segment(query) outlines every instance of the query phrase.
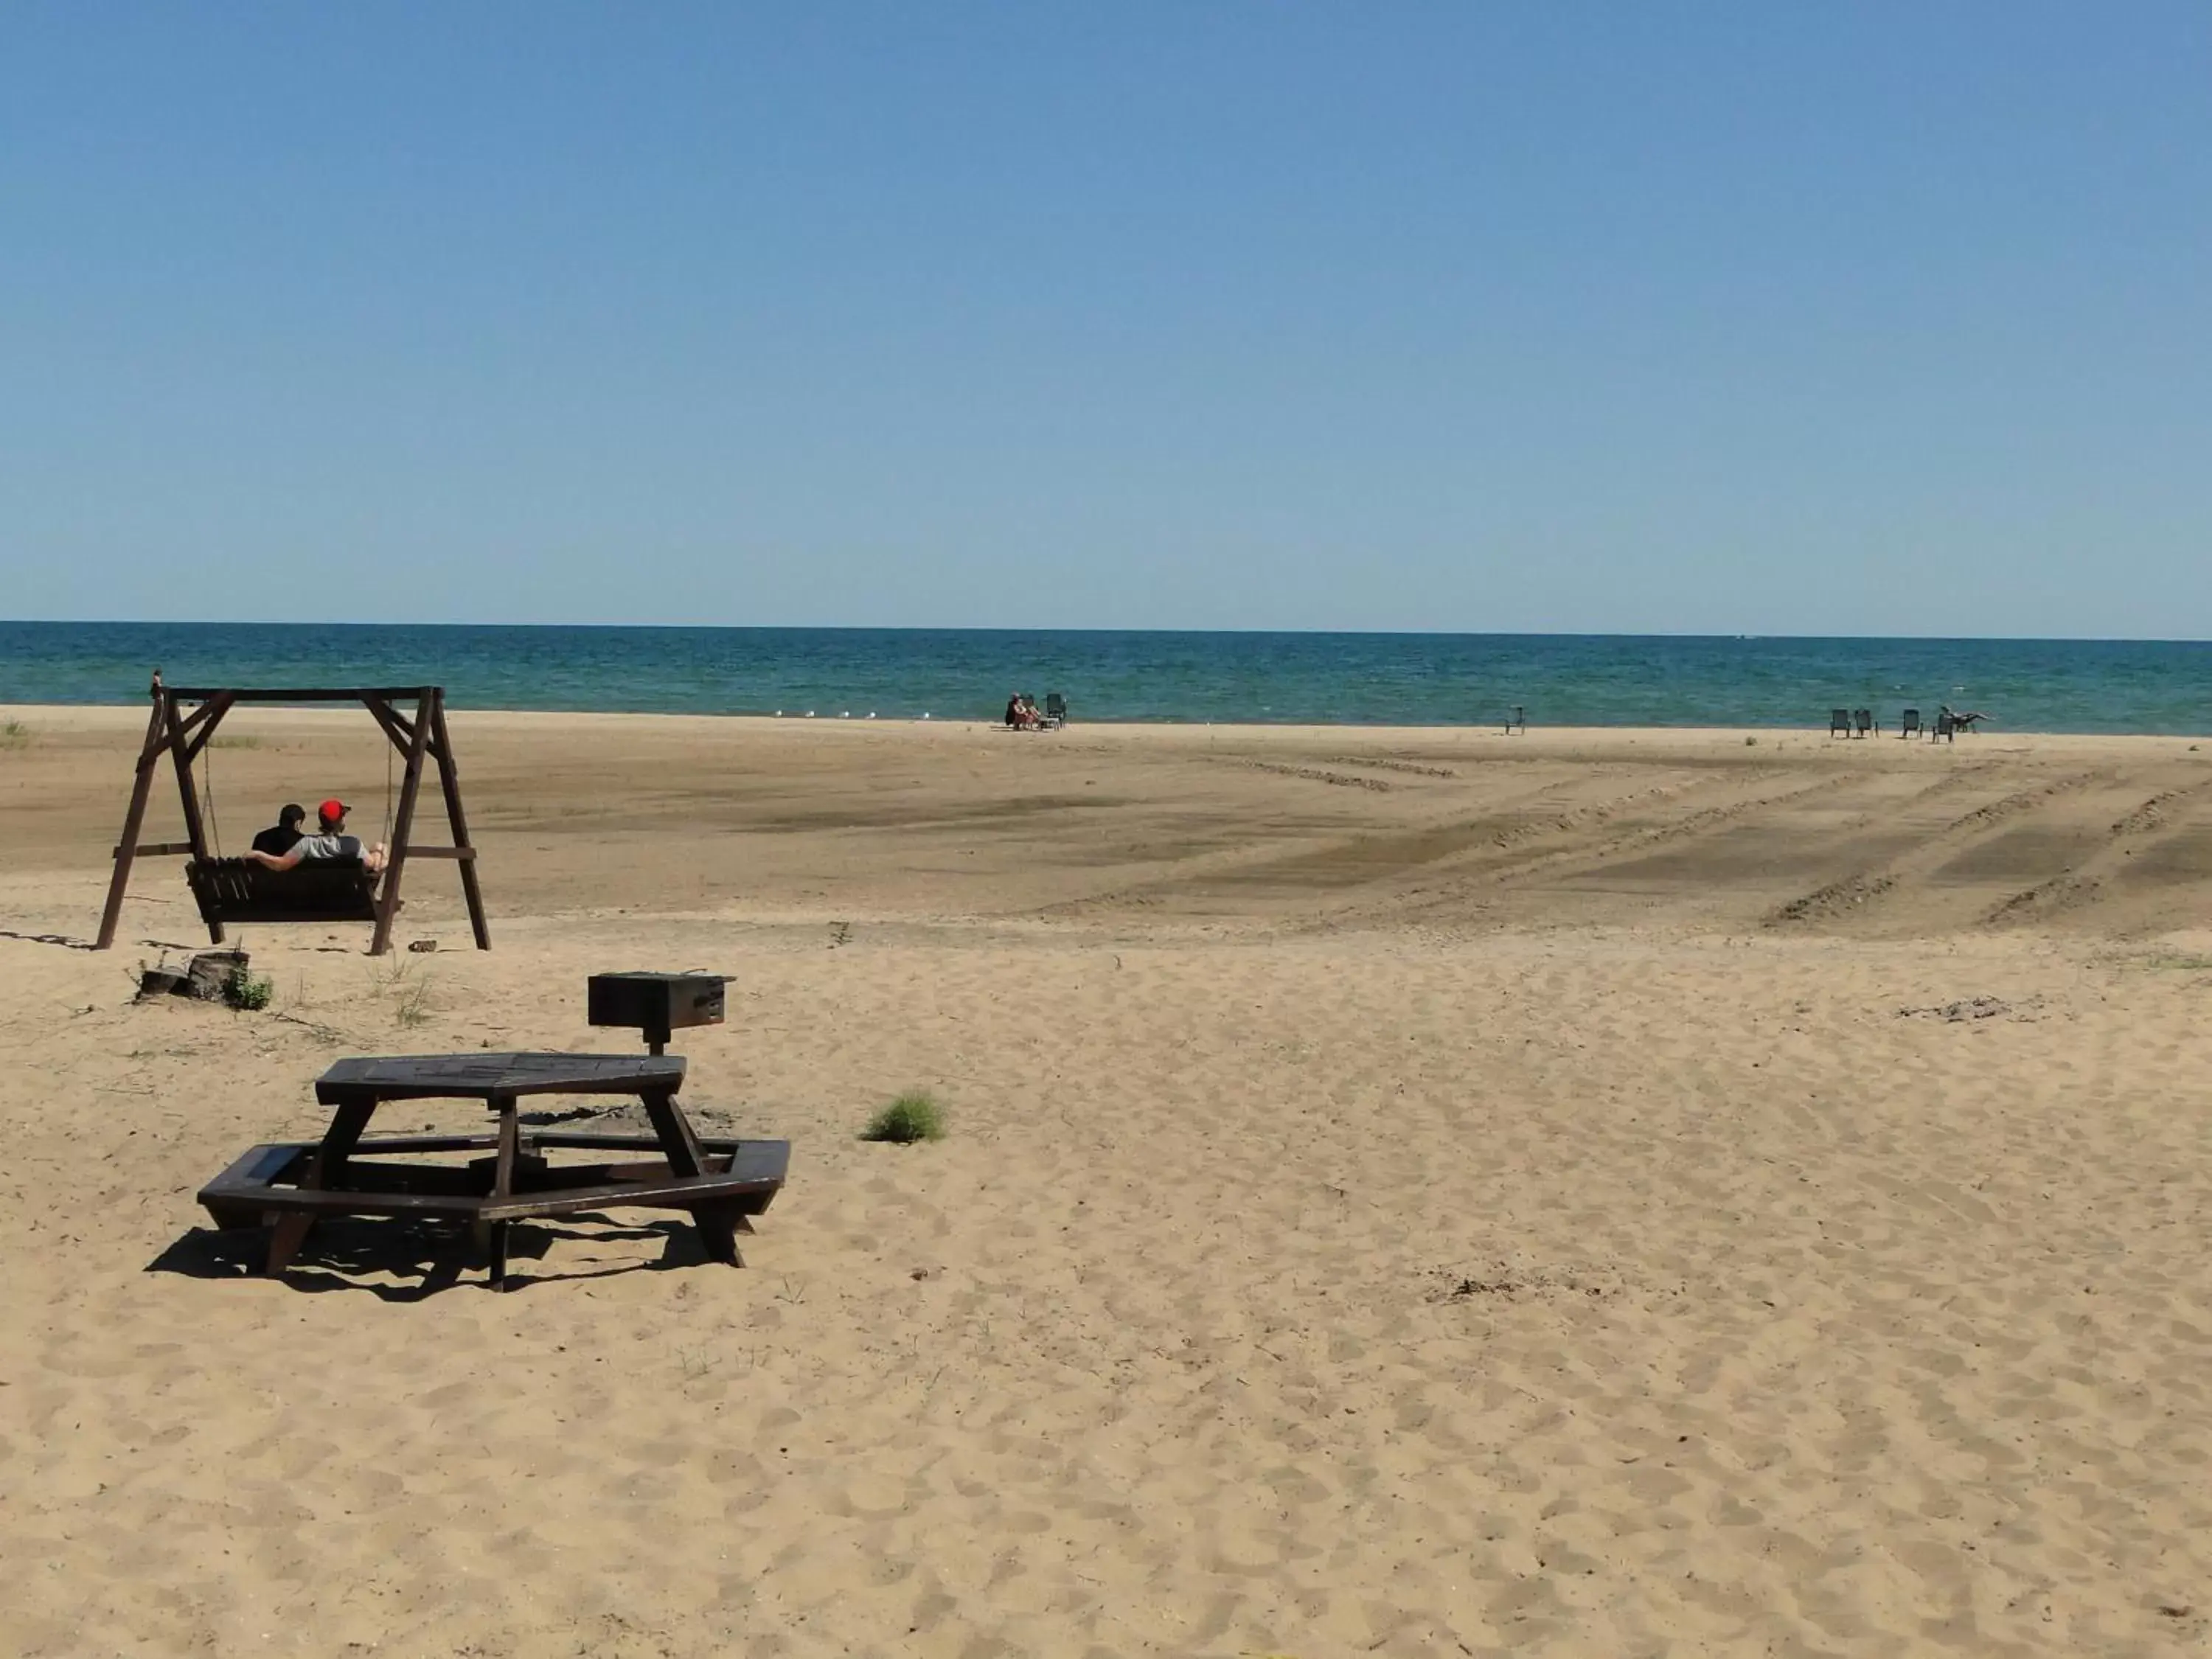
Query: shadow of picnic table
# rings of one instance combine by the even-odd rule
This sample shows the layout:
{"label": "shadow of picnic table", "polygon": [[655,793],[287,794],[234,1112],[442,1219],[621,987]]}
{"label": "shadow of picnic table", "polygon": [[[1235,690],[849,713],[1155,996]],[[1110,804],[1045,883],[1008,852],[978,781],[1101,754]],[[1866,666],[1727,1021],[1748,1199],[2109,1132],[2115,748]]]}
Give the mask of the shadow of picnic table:
{"label": "shadow of picnic table", "polygon": [[[304,1292],[357,1291],[392,1303],[412,1303],[460,1283],[465,1272],[483,1269],[487,1260],[467,1227],[416,1217],[331,1218],[320,1222],[280,1279],[289,1287]],[[558,1272],[510,1270],[510,1283],[517,1290],[567,1280],[587,1280],[710,1264],[696,1231],[677,1218],[635,1224],[590,1213],[515,1224],[510,1236],[509,1257],[541,1264],[555,1243],[597,1243],[660,1241],[660,1256]],[[259,1279],[268,1249],[266,1229],[194,1227],[165,1248],[143,1271],[208,1280]]]}

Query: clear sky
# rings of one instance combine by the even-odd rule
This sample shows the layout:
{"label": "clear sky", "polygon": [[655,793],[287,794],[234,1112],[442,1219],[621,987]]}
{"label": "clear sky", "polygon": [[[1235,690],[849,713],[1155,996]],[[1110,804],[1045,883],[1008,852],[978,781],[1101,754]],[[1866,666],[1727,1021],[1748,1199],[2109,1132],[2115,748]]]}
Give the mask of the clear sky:
{"label": "clear sky", "polygon": [[2212,636],[2212,4],[1976,3],[1136,3],[139,5],[19,0],[0,10],[0,617]]}

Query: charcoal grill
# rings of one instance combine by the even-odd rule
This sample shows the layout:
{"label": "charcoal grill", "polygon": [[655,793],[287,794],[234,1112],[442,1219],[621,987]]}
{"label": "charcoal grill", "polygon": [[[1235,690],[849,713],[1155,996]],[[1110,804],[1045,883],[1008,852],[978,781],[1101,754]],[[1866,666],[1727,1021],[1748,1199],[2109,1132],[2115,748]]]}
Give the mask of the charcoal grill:
{"label": "charcoal grill", "polygon": [[591,1025],[640,1030],[653,1055],[660,1055],[675,1029],[722,1024],[725,1017],[725,988],[730,975],[696,972],[670,973],[636,971],[592,975],[588,980],[587,1018]]}

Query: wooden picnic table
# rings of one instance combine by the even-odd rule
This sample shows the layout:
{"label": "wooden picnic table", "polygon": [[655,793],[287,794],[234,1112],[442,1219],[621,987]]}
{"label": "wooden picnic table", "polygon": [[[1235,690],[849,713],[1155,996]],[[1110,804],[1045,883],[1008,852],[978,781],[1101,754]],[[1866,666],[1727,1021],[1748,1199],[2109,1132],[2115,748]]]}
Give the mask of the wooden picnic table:
{"label": "wooden picnic table", "polygon": [[[218,1228],[272,1224],[264,1270],[282,1273],[319,1218],[334,1214],[447,1217],[471,1223],[487,1244],[492,1283],[505,1290],[510,1223],[629,1206],[688,1210],[711,1259],[742,1267],[735,1235],[769,1206],[788,1170],[788,1142],[697,1136],[676,1098],[687,1069],[683,1056],[483,1052],[440,1055],[349,1058],[335,1063],[316,1083],[318,1102],[335,1109],[319,1143],[274,1143],[254,1147],[198,1194]],[[632,1096],[642,1101],[653,1135],[602,1133],[523,1124],[519,1103],[539,1095]],[[422,1133],[363,1137],[379,1105],[429,1098],[482,1100],[499,1118],[493,1134]],[[544,1156],[548,1148],[659,1153],[651,1159],[555,1166]],[[489,1152],[465,1164],[396,1161],[403,1158],[461,1152]]]}

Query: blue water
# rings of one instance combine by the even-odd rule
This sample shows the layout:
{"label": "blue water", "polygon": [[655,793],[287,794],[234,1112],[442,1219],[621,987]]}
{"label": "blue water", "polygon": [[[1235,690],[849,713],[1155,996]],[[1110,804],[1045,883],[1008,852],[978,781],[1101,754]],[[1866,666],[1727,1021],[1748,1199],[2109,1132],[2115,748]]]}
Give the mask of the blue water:
{"label": "blue water", "polygon": [[1486,726],[1520,703],[1532,725],[1822,726],[1832,706],[1869,707],[1893,728],[1901,708],[1917,706],[1930,719],[1942,703],[1988,712],[1996,730],[2191,734],[2212,729],[2212,643],[1618,636],[40,623],[0,623],[0,702],[135,702],[157,665],[174,684],[444,684],[455,708],[763,714],[995,719],[1011,690],[1066,694],[1077,720]]}

